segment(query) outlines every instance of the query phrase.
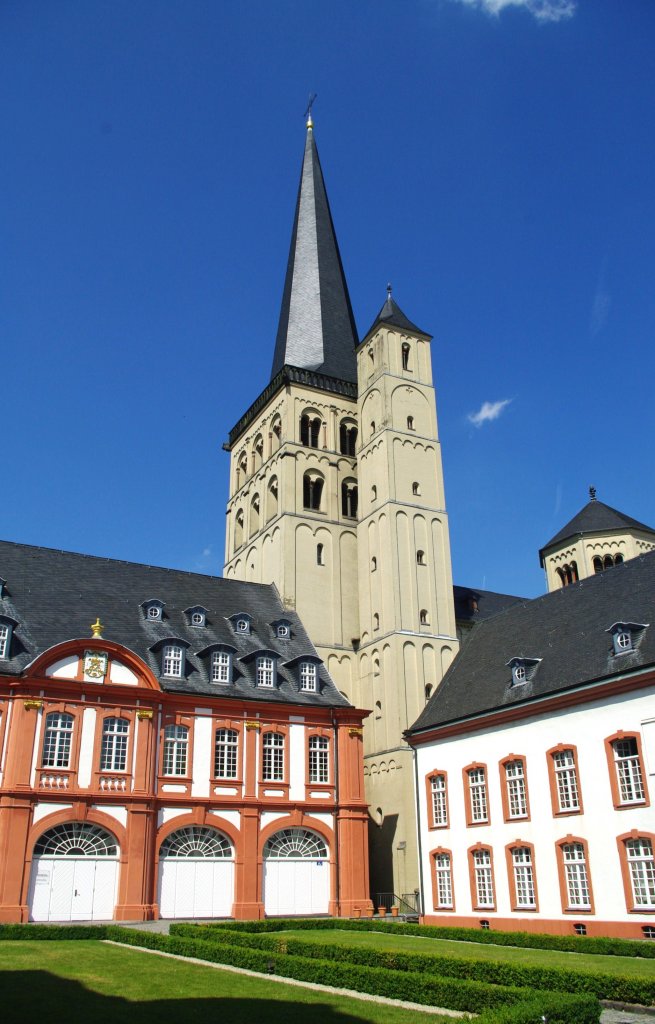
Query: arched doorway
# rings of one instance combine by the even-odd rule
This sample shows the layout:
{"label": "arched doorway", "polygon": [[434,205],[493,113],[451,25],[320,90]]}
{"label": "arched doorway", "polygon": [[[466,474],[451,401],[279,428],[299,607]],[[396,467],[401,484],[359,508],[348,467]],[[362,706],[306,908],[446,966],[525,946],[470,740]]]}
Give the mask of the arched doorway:
{"label": "arched doorway", "polygon": [[270,916],[293,916],[327,914],[330,895],[330,867],[328,859],[328,849],[324,839],[316,833],[304,828],[289,828],[279,831],[270,837],[264,846],[264,902],[266,914]]}
{"label": "arched doorway", "polygon": [[58,921],[111,920],[114,914],[118,873],[118,846],[116,838],[105,829],[89,823],[72,822],[55,826],[41,835],[35,844],[31,873],[29,893],[30,921]]}
{"label": "arched doorway", "polygon": [[210,918],[231,916],[234,897],[234,851],[230,842],[224,834],[212,827],[196,826],[186,826],[170,834],[161,844],[159,864],[159,915],[164,918]]}

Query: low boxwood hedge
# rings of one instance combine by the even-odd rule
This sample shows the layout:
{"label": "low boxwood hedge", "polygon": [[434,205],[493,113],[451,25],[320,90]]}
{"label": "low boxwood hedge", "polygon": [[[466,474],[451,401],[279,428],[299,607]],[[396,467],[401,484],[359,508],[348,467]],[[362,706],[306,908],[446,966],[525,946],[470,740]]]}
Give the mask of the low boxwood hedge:
{"label": "low boxwood hedge", "polygon": [[592,994],[598,998],[649,1005],[655,1004],[655,979],[644,979],[597,972],[592,973],[565,968],[531,966],[509,962],[489,961],[432,954],[396,952],[360,947],[320,944],[290,937],[223,930],[201,925],[173,924],[170,929],[172,934],[221,943],[227,942],[245,947],[262,949],[285,954],[405,971],[423,972],[450,977],[496,984],[552,990],[563,992],[584,992]]}
{"label": "low boxwood hedge", "polygon": [[551,1024],[597,1024],[601,1008],[593,996],[531,991],[516,986],[487,983],[483,981],[435,976],[430,973],[376,966],[295,955],[278,949],[263,949],[236,941],[249,937],[230,932],[221,943],[186,936],[182,931],[195,926],[174,925],[174,934],[169,936],[109,926],[107,937],[128,944],[245,968],[260,972],[419,1003],[481,1014],[481,1024],[531,1024],[545,1014]]}
{"label": "low boxwood hedge", "polygon": [[509,932],[458,927],[422,925],[391,921],[363,920],[340,918],[323,918],[319,919],[281,919],[257,921],[226,921],[213,923],[206,927],[255,932],[307,929],[314,930],[377,931],[439,939],[448,939],[485,944],[556,950],[592,954],[655,958],[655,942],[647,940],[634,940],[585,936],[572,936],[517,932]]}
{"label": "low boxwood hedge", "polygon": [[0,924],[0,940],[66,940],[105,939],[106,926],[102,925],[95,926],[75,925],[46,925],[29,923],[31,924]]}

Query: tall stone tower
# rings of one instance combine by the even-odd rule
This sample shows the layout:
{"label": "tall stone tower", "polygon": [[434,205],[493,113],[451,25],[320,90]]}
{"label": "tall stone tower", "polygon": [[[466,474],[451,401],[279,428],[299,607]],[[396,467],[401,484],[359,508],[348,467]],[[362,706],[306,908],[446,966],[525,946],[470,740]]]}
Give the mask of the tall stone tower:
{"label": "tall stone tower", "polygon": [[365,728],[365,768],[371,817],[370,835],[372,893],[413,893],[418,884],[414,787],[411,753],[401,734],[414,722],[457,651],[449,541],[431,365],[430,336],[411,323],[389,295],[370,331],[359,343],[310,118],[307,135],[270,383],[231,431],[226,448],[231,455],[225,565],[226,577],[276,584],[286,605],[297,610],[339,689],[354,705],[372,709]]}
{"label": "tall stone tower", "polygon": [[401,735],[415,721],[457,652],[450,548],[431,361],[430,336],[413,324],[393,301],[389,287],[387,300],[358,349],[358,404],[360,431],[358,458],[360,505],[358,537],[360,640],[360,701],[374,710],[366,728],[365,771],[369,809],[377,828],[371,828],[371,875],[374,895],[394,883],[396,894],[410,893],[417,884],[414,866],[417,862],[412,755]]}

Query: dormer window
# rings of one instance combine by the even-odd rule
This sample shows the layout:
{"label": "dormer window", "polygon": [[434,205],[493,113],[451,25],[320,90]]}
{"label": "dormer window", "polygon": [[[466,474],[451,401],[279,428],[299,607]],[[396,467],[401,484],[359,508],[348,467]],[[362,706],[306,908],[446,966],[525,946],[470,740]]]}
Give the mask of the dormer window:
{"label": "dormer window", "polygon": [[236,633],[243,635],[249,635],[251,632],[251,617],[246,613],[238,613],[235,615],[230,617],[230,621]]}
{"label": "dormer window", "polygon": [[308,661],[302,661],[300,664],[300,691],[313,692],[317,691],[318,675],[318,671],[317,666],[314,662]]}
{"label": "dormer window", "polygon": [[184,649],[181,645],[168,644],[163,647],[162,654],[162,675],[171,678],[182,678],[184,671]]}
{"label": "dormer window", "polygon": [[13,628],[11,624],[6,621],[0,621],[0,659],[5,660],[10,657],[11,639]]}
{"label": "dormer window", "polygon": [[647,624],[641,624],[629,622],[616,622],[606,631],[611,634],[613,645],[613,654],[616,656],[632,652],[636,649],[643,630],[647,628]]}
{"label": "dormer window", "polygon": [[206,609],[200,606],[196,606],[185,610],[191,625],[197,627],[206,627]]}
{"label": "dormer window", "polygon": [[211,657],[211,673],[210,677],[212,682],[222,684],[230,683],[232,678],[231,656],[229,652],[224,650],[213,650]]}
{"label": "dormer window", "polygon": [[274,623],[275,630],[275,634],[278,639],[288,640],[291,635],[290,623],[284,619]]}
{"label": "dormer window", "polygon": [[256,664],[256,681],[258,686],[273,688],[275,685],[276,667],[274,658],[266,655],[257,657]]}
{"label": "dormer window", "polygon": [[511,686],[521,686],[530,681],[541,659],[527,658],[513,658],[507,664],[512,673]]}
{"label": "dormer window", "polygon": [[144,611],[145,616],[148,621],[162,621],[163,617],[164,603],[157,600],[152,600],[143,603],[142,607]]}

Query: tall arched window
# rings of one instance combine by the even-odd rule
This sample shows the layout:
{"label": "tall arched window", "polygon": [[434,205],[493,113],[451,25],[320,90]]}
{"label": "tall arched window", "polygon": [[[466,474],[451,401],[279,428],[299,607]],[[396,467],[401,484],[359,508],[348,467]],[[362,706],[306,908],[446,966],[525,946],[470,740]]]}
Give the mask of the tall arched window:
{"label": "tall arched window", "polygon": [[414,420],[413,416],[408,416],[407,419],[407,429],[411,431],[415,430],[414,424]]}
{"label": "tall arched window", "polygon": [[353,424],[343,420],[340,425],[340,453],[353,457],[356,453],[357,427]]}
{"label": "tall arched window", "polygon": [[425,556],[424,551],[419,549],[416,554],[416,558],[417,564],[421,565],[425,565]]}
{"label": "tall arched window", "polygon": [[279,733],[268,732],[263,735],[263,761],[262,776],[264,781],[276,781],[280,782],[284,781],[284,736]]}
{"label": "tall arched window", "polygon": [[281,420],[279,416],[276,416],[271,424],[271,453],[273,453],[279,449],[281,442]]}
{"label": "tall arched window", "polygon": [[408,343],[403,343],[401,348],[402,370],[409,370],[410,346]]}
{"label": "tall arched window", "polygon": [[253,460],[254,470],[258,470],[262,466],[264,459],[264,444],[262,435],[261,434],[256,437],[253,452]]}
{"label": "tall arched window", "polygon": [[56,712],[47,715],[44,736],[42,759],[42,766],[47,767],[65,769],[69,768],[72,735],[74,719],[71,714]]}
{"label": "tall arched window", "polygon": [[323,478],[318,474],[314,472],[306,472],[303,477],[303,505],[305,509],[314,510],[320,510],[323,486]]}
{"label": "tall arched window", "polygon": [[429,625],[429,620],[428,613],[426,609],[422,609],[420,612],[420,625]]}
{"label": "tall arched window", "polygon": [[319,417],[306,414],[302,414],[300,427],[301,444],[307,447],[318,448],[319,444],[321,421]]}
{"label": "tall arched window", "polygon": [[266,521],[268,521],[275,517],[278,513],[278,506],[279,500],[278,489],[278,481],[277,477],[272,477],[268,483],[267,494]]}
{"label": "tall arched window", "polygon": [[258,494],[255,494],[252,499],[250,509],[250,518],[249,526],[250,537],[257,533],[260,527],[260,499]]}
{"label": "tall arched window", "polygon": [[242,510],[240,510],[236,513],[235,522],[234,545],[235,552],[244,544],[244,514]]}
{"label": "tall arched window", "polygon": [[318,565],[325,565],[324,556],[324,544],[317,544],[317,548],[316,555]]}
{"label": "tall arched window", "polygon": [[358,506],[358,491],[357,484],[353,481],[344,481],[342,484],[342,515],[349,518],[356,518]]}
{"label": "tall arched window", "polygon": [[309,743],[309,779],[310,783],[328,783],[329,779],[329,742],[327,738],[319,736],[311,736]]}

